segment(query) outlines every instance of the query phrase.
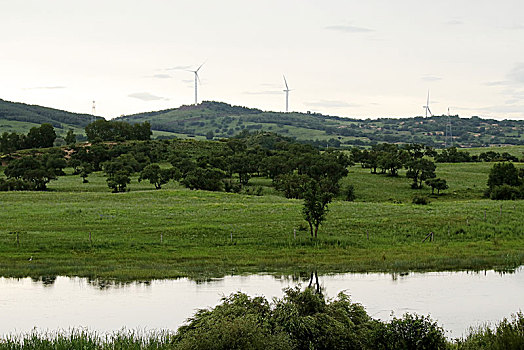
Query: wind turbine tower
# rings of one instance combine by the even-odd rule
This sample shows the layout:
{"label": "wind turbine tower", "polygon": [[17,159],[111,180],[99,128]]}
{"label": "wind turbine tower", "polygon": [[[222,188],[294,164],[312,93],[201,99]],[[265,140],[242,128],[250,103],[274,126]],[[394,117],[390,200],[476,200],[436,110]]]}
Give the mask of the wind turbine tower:
{"label": "wind turbine tower", "polygon": [[288,86],[285,76],[283,75],[284,80],[286,88],[287,89],[283,90],[286,94],[286,112],[290,111],[289,110],[288,108],[289,106],[289,92],[291,91]]}
{"label": "wind turbine tower", "polygon": [[428,110],[431,117],[432,116],[433,116],[431,111],[429,107],[429,89],[428,91],[427,98],[427,102],[425,106],[422,107],[425,108],[426,111],[425,114],[426,119],[428,115]]}
{"label": "wind turbine tower", "polygon": [[93,99],[92,104],[92,121],[96,120],[95,119],[96,109],[96,103]]}
{"label": "wind turbine tower", "polygon": [[198,72],[204,64],[203,62],[196,70],[192,71],[189,71],[194,73],[194,77],[195,95],[195,103],[193,104],[197,105],[198,103],[198,84],[200,81],[198,74]]}
{"label": "wind turbine tower", "polygon": [[448,106],[448,112],[447,121],[445,129],[445,148],[449,147],[448,146],[448,137],[450,141],[450,147],[453,147],[453,143],[452,128],[450,117],[450,109]]}

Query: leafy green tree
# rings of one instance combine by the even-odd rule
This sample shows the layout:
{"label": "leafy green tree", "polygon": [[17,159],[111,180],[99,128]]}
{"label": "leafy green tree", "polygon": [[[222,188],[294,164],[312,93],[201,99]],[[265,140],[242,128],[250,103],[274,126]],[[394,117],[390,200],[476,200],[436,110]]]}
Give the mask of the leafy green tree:
{"label": "leafy green tree", "polygon": [[248,154],[244,152],[238,152],[228,158],[229,168],[232,173],[238,173],[239,181],[242,186],[246,186],[248,183],[253,173],[257,172],[256,158],[252,155]]}
{"label": "leafy green tree", "polygon": [[46,186],[48,182],[56,178],[54,172],[50,170],[40,161],[32,157],[24,157],[19,159],[16,159],[10,162],[4,171],[6,177],[25,181],[27,184],[27,189],[36,190],[46,190]]}
{"label": "leafy green tree", "polygon": [[0,138],[0,153],[9,153],[24,148],[25,140],[25,135],[21,134],[4,132]]}
{"label": "leafy green tree", "polygon": [[309,176],[302,174],[294,173],[289,174],[284,174],[277,177],[274,181],[274,185],[277,190],[283,192],[285,197],[287,198],[302,199],[306,190],[306,186],[310,180]]}
{"label": "leafy green tree", "polygon": [[[98,171],[102,169],[102,164],[110,159],[111,159],[108,149],[105,145],[96,144],[91,146],[84,150],[86,153],[86,159],[91,162],[94,171]],[[79,158],[82,159],[84,158]]]}
{"label": "leafy green tree", "polygon": [[395,144],[382,143],[382,144],[373,146],[373,151],[377,152],[377,163],[378,167],[382,169],[382,173],[386,173],[388,170],[390,176],[398,176],[398,171],[404,164],[406,160],[407,154],[404,150],[399,149],[399,147]]}
{"label": "leafy green tree", "polygon": [[45,148],[52,147],[54,142],[56,138],[56,134],[52,125],[48,123],[43,123],[39,128],[35,127],[31,128],[25,140],[25,148]]}
{"label": "leafy green tree", "polygon": [[185,177],[189,172],[193,170],[197,167],[196,162],[191,159],[188,154],[183,153],[178,151],[179,152],[174,152],[169,158],[169,162],[172,164],[173,168],[177,169],[180,173],[182,177]]}
{"label": "leafy green tree", "polygon": [[82,163],[79,173],[83,180],[83,183],[88,183],[87,177],[92,173],[92,165],[89,163]]}
{"label": "leafy green tree", "polygon": [[309,223],[311,237],[317,238],[318,228],[325,220],[328,209],[328,204],[332,201],[334,194],[327,189],[332,185],[328,181],[324,180],[318,181],[311,179],[305,186],[304,196],[303,194],[304,202],[302,212],[304,219]]}
{"label": "leafy green tree", "polygon": [[99,119],[86,126],[85,131],[89,141],[94,142],[95,140],[110,141],[139,140],[149,140],[151,135],[151,127],[149,122],[139,123],[132,125],[126,122],[120,121],[107,121],[104,119]]}
{"label": "leafy green tree", "polygon": [[130,181],[130,176],[128,172],[124,170],[120,170],[116,172],[112,175],[112,176],[106,179],[109,188],[113,189],[112,193],[125,192],[127,188],[127,184],[129,184],[131,180]]}
{"label": "leafy green tree", "polygon": [[437,194],[440,195],[440,191],[441,191],[445,190],[449,188],[445,179],[435,178],[430,179],[426,180],[426,184],[432,188],[432,194],[434,194],[434,190],[436,189],[437,190]]}
{"label": "leafy green tree", "polygon": [[497,163],[491,168],[487,183],[488,187],[486,191],[486,195],[493,199],[511,199],[524,198],[524,178],[522,177],[524,173],[518,170],[513,163],[507,162],[502,163]]}
{"label": "leafy green tree", "polygon": [[173,177],[173,169],[161,169],[158,164],[150,164],[142,170],[138,179],[139,183],[143,180],[149,180],[151,184],[155,185],[155,189],[161,189],[161,186],[168,183]]}
{"label": "leafy green tree", "polygon": [[497,200],[516,200],[524,197],[524,186],[521,185],[520,187],[512,186],[505,184],[496,186],[491,190],[490,195],[490,199]]}
{"label": "leafy green tree", "polygon": [[73,129],[69,129],[66,135],[65,140],[66,144],[69,145],[74,145],[76,142],[76,136],[74,133]]}
{"label": "leafy green tree", "polygon": [[498,163],[494,164],[490,171],[487,184],[489,188],[491,188],[505,184],[512,186],[518,186],[521,184],[521,180],[519,178],[519,172],[513,163],[507,162],[502,163]]}
{"label": "leafy green tree", "polygon": [[413,182],[411,187],[415,189],[422,188],[422,185],[425,180],[436,177],[435,171],[436,167],[435,163],[427,159],[423,158],[410,161],[405,166],[408,167],[408,171],[406,173],[406,177],[411,178]]}
{"label": "leafy green tree", "polygon": [[275,154],[263,158],[261,166],[262,172],[267,176],[273,180],[279,176],[284,174],[288,174],[292,172],[294,168],[288,157],[283,154]]}
{"label": "leafy green tree", "polygon": [[225,172],[219,169],[213,168],[205,168],[197,167],[192,170],[188,172],[180,182],[184,186],[193,190],[194,189],[213,191],[219,191],[223,189],[224,185],[223,181],[226,176]]}
{"label": "leafy green tree", "polygon": [[67,167],[67,162],[62,156],[55,154],[51,154],[49,155],[45,155],[43,160],[45,163],[45,167],[56,175],[61,176],[65,175],[64,169]]}
{"label": "leafy green tree", "polygon": [[471,155],[465,151],[458,151],[456,147],[451,147],[443,150],[439,153],[434,158],[436,162],[456,163],[463,162],[470,162],[473,160]]}
{"label": "leafy green tree", "polygon": [[106,180],[109,188],[113,189],[113,193],[121,192],[125,192],[130,181],[130,176],[133,171],[133,166],[125,162],[125,158],[118,157],[110,161],[105,162],[103,165],[104,170],[108,177]]}
{"label": "leafy green tree", "polygon": [[69,167],[73,168],[73,175],[78,175],[80,172],[80,168],[82,164],[82,162],[80,159],[71,157],[67,163]]}
{"label": "leafy green tree", "polygon": [[377,169],[379,166],[378,157],[379,159],[379,153],[377,150],[373,149],[369,151],[367,150],[363,150],[360,156],[360,159],[362,167],[365,168],[371,169],[371,174],[375,174],[377,173]]}

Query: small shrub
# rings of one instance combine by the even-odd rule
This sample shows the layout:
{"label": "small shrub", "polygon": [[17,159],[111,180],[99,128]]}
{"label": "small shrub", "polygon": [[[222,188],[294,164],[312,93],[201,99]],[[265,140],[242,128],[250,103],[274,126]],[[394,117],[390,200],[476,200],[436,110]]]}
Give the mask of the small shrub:
{"label": "small shrub", "polygon": [[490,198],[493,200],[515,200],[520,198],[521,194],[518,187],[505,184],[498,186],[494,186],[491,190],[490,194]]}
{"label": "small shrub", "polygon": [[490,349],[511,350],[524,349],[524,314],[520,312],[512,316],[511,320],[505,319],[498,324],[493,331],[488,326],[475,330],[471,330],[470,333],[466,338],[457,340],[457,349],[462,350],[477,350]]}
{"label": "small shrub", "polygon": [[236,193],[240,193],[242,187],[240,183],[235,183],[230,180],[228,181],[224,181],[224,188],[225,192]]}
{"label": "small shrub", "polygon": [[430,203],[428,197],[419,195],[417,195],[413,197],[412,202],[413,204],[422,205],[426,205]]}
{"label": "small shrub", "polygon": [[354,201],[356,198],[354,185],[350,184],[351,185],[348,185],[344,192],[345,192],[345,200],[348,201]]}
{"label": "small shrub", "polygon": [[461,228],[457,230],[456,229],[455,234],[464,234],[467,232],[462,228]]}
{"label": "small shrub", "polygon": [[377,323],[373,336],[373,347],[376,349],[402,350],[419,349],[447,349],[447,344],[443,328],[429,318],[429,316],[422,316],[405,313],[402,318],[394,318],[388,323]]}

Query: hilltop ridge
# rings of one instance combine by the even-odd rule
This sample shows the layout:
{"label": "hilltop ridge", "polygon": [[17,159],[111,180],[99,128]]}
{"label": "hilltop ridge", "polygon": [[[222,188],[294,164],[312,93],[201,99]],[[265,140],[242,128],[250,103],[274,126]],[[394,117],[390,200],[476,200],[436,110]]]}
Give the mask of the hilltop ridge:
{"label": "hilltop ridge", "polygon": [[[405,118],[358,119],[324,115],[319,113],[281,112],[263,111],[259,109],[232,105],[222,102],[204,101],[199,104],[164,110],[120,117],[116,119],[133,123],[148,121],[158,136],[165,137],[173,136],[192,137],[221,138],[234,136],[244,130],[261,130],[274,132],[300,140],[333,147],[356,145],[370,145],[382,142],[407,143],[414,142],[440,147],[455,145],[465,147],[496,145],[524,145],[524,121],[484,119],[478,117],[462,118],[455,116],[440,116]],[[446,124],[451,123],[451,136],[446,137]]]}
{"label": "hilltop ridge", "polygon": [[56,129],[58,134],[65,134],[70,129],[76,130],[81,133],[84,127],[94,120],[103,118],[87,114],[75,113],[47,107],[16,102],[12,102],[0,99],[0,133],[7,132],[19,132],[26,133],[31,127],[38,126],[43,123],[49,123]]}
{"label": "hilltop ridge", "polygon": [[[233,105],[224,102],[204,101],[197,105],[185,105],[181,107],[122,116],[114,119],[134,124],[149,121],[153,131],[153,138],[171,138],[175,137],[205,139],[228,138],[245,131],[269,131],[301,141],[323,146],[337,147],[366,146],[384,142],[393,143],[421,143],[439,148],[453,145],[460,147],[478,147],[498,145],[524,145],[524,120],[503,120],[485,119],[477,117],[463,118],[456,116],[434,116],[428,117],[361,119],[324,115],[320,113],[282,112],[264,111],[260,109]],[[0,132],[28,132],[30,128],[45,123],[52,123],[59,135],[64,135],[70,128],[78,135],[85,135],[85,126],[94,120],[103,118],[87,114],[74,113],[46,107],[6,101],[0,99]],[[451,124],[451,136],[448,130]]]}

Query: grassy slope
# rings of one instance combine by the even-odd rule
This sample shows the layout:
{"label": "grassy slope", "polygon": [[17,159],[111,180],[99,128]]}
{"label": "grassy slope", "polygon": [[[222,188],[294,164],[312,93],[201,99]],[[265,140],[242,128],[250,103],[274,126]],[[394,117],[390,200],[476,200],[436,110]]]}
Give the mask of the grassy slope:
{"label": "grassy slope", "polygon": [[51,123],[55,128],[57,134],[64,136],[69,129],[73,129],[76,134],[83,134],[85,126],[95,118],[101,118],[85,114],[74,113],[56,109],[7,101],[0,99],[0,134],[4,132],[14,132],[26,134],[32,127],[37,127],[44,123]]}
{"label": "grassy slope", "polygon": [[[356,138],[368,143],[370,137],[379,142],[408,142],[427,143],[434,142],[438,145],[444,145],[444,131],[446,127],[447,117],[413,118],[380,118],[375,120],[365,119],[361,120],[345,118],[336,118],[315,114],[291,112],[289,113],[267,112],[228,105],[224,103],[206,101],[197,106],[183,106],[179,108],[147,113],[142,113],[123,117],[120,119],[132,122],[149,121],[154,129],[181,133],[187,135],[204,135],[212,130],[216,137],[229,137],[251,127],[257,130],[273,131],[288,136],[295,137],[299,140],[313,140],[326,141],[333,138],[344,144],[351,145]],[[455,133],[455,144],[473,145],[500,144],[505,142],[505,136],[512,136],[514,141],[524,142],[524,135],[518,131],[522,126],[522,121],[498,121],[485,119],[452,117]],[[463,132],[470,138],[462,140],[456,136]],[[343,133],[352,129],[352,134]],[[326,132],[326,126],[330,131]]]}
{"label": "grassy slope", "polygon": [[[18,192],[0,193],[0,202],[3,209],[0,214],[0,275],[8,276],[71,275],[125,279],[143,279],[186,276],[201,278],[246,272],[298,273],[314,268],[322,272],[355,271],[389,271],[500,268],[512,268],[524,263],[524,201],[502,202],[478,199],[486,183],[489,164],[441,164],[437,171],[451,183],[446,196],[434,197],[429,206],[413,206],[409,200],[417,191],[409,190],[409,180],[404,177],[394,178],[369,174],[367,169],[352,167],[347,181],[355,184],[359,199],[355,202],[336,201],[331,204],[326,223],[321,227],[318,241],[310,241],[307,232],[300,229],[305,223],[301,216],[301,202],[269,194],[261,197],[187,190],[172,183],[160,191],[153,190],[151,185],[133,180],[130,193],[110,194],[102,174],[92,174],[89,184],[82,184],[79,176],[66,176],[51,184],[51,191],[43,193]],[[435,242],[420,243],[429,231],[435,232]],[[266,179],[253,179],[257,185],[267,184]],[[20,247],[16,246],[15,231],[19,231]],[[293,231],[297,228],[297,240],[293,239]],[[89,243],[89,231],[93,242]]]}

